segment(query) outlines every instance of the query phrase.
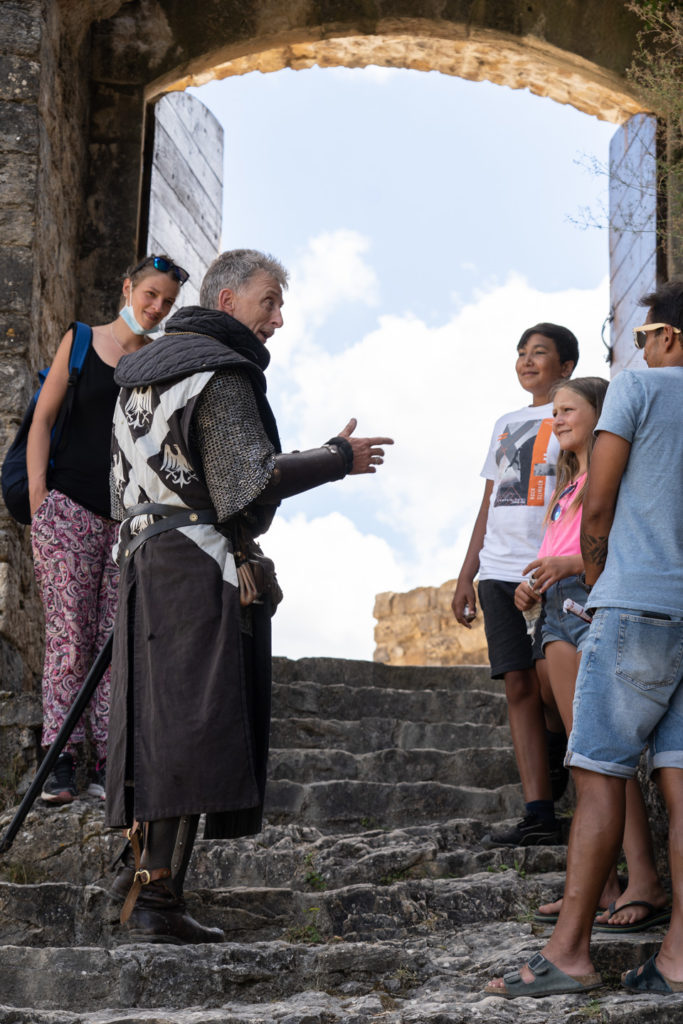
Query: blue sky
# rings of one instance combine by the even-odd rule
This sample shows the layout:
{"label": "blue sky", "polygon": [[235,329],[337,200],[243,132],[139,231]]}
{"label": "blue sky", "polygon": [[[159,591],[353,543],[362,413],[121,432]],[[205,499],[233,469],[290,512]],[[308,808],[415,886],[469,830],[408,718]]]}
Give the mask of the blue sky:
{"label": "blue sky", "polygon": [[495,417],[528,402],[514,375],[515,344],[523,328],[544,319],[567,324],[578,335],[582,352],[578,373],[608,376],[599,331],[609,308],[606,231],[577,227],[583,207],[598,212],[606,203],[606,179],[585,169],[587,155],[604,163],[615,126],[521,91],[414,70],[318,68],[302,72],[252,73],[192,90],[216,115],[225,128],[223,248],[254,247],[274,253],[292,271],[283,327],[270,344],[269,392],[286,449],[313,447],[337,432],[351,415],[358,416],[360,433],[388,433],[397,440],[381,473],[334,484],[285,503],[263,545],[277,565],[286,600],[273,622],[276,654],[372,657],[375,593],[438,584],[457,575],[484,487],[479,475]]}

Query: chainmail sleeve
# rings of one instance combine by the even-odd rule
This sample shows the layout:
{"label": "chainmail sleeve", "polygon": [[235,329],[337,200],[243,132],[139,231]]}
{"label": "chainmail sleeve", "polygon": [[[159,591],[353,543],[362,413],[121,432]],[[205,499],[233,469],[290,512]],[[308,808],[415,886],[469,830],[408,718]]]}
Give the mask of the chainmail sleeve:
{"label": "chainmail sleeve", "polygon": [[112,469],[109,476],[110,492],[111,518],[120,523],[124,518],[124,509],[119,497],[119,488]]}
{"label": "chainmail sleeve", "polygon": [[275,465],[275,449],[262,424],[251,384],[245,371],[237,369],[217,371],[198,398],[190,426],[190,442],[199,459],[204,478],[220,523],[226,521],[254,501],[267,485]]}

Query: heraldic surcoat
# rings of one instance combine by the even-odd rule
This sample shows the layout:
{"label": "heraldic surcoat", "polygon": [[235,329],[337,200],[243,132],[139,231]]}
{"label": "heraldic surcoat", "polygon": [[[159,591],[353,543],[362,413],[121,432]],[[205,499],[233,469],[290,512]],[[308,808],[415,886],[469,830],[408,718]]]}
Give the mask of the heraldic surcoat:
{"label": "heraldic surcoat", "polygon": [[[107,822],[111,827],[187,814],[207,813],[207,836],[249,835],[260,828],[265,784],[270,712],[270,609],[254,605],[247,626],[240,605],[231,523],[247,512],[267,483],[280,448],[275,423],[266,399],[263,373],[269,353],[247,328],[224,313],[187,306],[168,322],[168,334],[118,363],[116,380],[122,386],[115,413],[112,453],[112,507],[115,518],[123,520],[118,554],[121,565],[120,597],[115,629],[107,774]],[[152,535],[127,558],[126,543],[156,519],[142,514],[128,517],[125,510],[150,502],[187,511],[214,510],[216,522],[193,522]]]}

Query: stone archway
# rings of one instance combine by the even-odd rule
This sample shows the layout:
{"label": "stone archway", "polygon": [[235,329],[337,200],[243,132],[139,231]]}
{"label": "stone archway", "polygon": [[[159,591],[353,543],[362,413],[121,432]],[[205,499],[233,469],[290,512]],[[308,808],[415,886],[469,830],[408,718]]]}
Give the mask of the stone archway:
{"label": "stone archway", "polygon": [[[319,4],[262,0],[240,5],[238,18],[233,6],[215,1],[203,4],[200,19],[183,7],[154,0],[136,0],[120,5],[115,15],[92,28],[92,108],[99,115],[91,130],[90,179],[86,188],[98,221],[88,218],[84,227],[80,279],[84,309],[99,308],[103,300],[101,264],[119,256],[111,248],[116,232],[108,227],[105,194],[132,174],[151,107],[163,93],[253,70],[303,69],[313,65],[361,67],[370,64],[428,70],[530,90],[618,124],[644,109],[623,76],[635,42],[636,20],[615,0],[590,3],[589,10],[559,9],[557,3],[455,3],[448,15],[434,3]],[[118,235],[127,254],[136,243],[138,192],[131,186],[116,206]],[[106,123],[107,137],[94,138],[99,123]],[[601,25],[610,38],[610,47],[602,45]],[[123,216],[129,224],[128,232],[121,232]],[[137,120],[137,138],[133,138],[134,116]],[[142,106],[131,109],[132,96]]]}

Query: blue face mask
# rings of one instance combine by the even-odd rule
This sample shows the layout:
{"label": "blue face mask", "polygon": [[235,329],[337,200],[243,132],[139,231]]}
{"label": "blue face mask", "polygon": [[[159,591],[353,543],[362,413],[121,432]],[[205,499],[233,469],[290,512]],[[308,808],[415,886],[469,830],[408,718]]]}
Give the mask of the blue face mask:
{"label": "blue face mask", "polygon": [[161,324],[149,329],[142,327],[135,317],[129,296],[128,301],[119,312],[119,315],[133,333],[140,336],[158,333],[161,329]]}

